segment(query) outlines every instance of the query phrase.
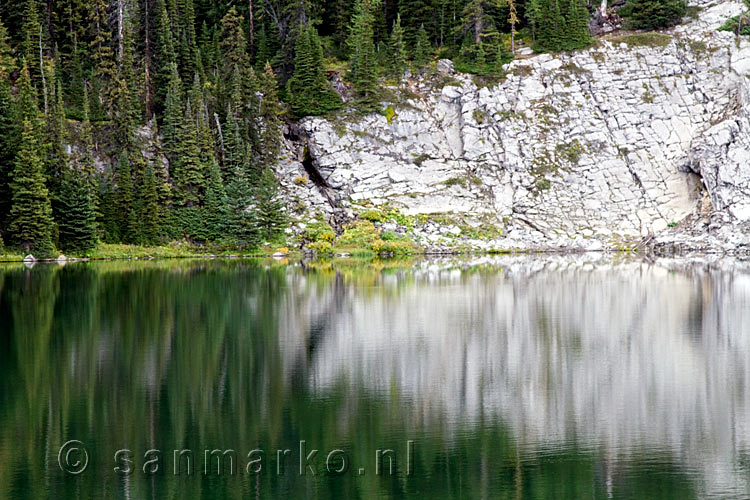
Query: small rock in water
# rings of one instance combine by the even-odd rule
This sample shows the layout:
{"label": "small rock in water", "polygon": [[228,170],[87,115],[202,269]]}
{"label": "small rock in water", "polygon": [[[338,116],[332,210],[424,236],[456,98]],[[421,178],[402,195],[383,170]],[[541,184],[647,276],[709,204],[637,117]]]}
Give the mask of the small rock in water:
{"label": "small rock in water", "polygon": [[28,255],[24,257],[23,262],[27,263],[28,262],[36,262],[37,260],[32,254],[28,254]]}
{"label": "small rock in water", "polygon": [[64,254],[60,254],[57,258],[57,262],[64,262],[68,260],[66,256]]}

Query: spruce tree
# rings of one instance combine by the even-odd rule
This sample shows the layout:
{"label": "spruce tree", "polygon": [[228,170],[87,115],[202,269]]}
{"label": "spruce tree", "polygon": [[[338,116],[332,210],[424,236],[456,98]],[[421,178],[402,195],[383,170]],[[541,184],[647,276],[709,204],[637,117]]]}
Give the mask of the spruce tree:
{"label": "spruce tree", "polygon": [[531,30],[532,38],[532,43],[536,44],[537,35],[537,31],[542,20],[541,2],[544,0],[528,0],[525,5],[525,16]]}
{"label": "spruce tree", "polygon": [[246,249],[257,245],[259,240],[259,232],[256,222],[256,214],[252,207],[253,199],[251,185],[244,170],[238,169],[232,175],[226,187],[226,201],[225,205],[227,210],[226,229],[228,240],[239,249]]}
{"label": "spruce tree", "polygon": [[97,93],[92,97],[101,103],[106,114],[110,116],[113,94],[113,86],[117,71],[111,41],[111,33],[108,26],[108,2],[104,0],[92,0],[89,19],[93,38],[90,43],[95,70]]}
{"label": "spruce tree", "polygon": [[158,181],[154,170],[154,166],[152,162],[148,162],[144,170],[144,173],[139,191],[141,202],[138,218],[140,225],[140,231],[141,238],[140,243],[148,245],[152,245],[157,243],[161,230],[161,226],[164,216],[159,202]]}
{"label": "spruce tree", "polygon": [[176,63],[172,63],[170,68],[168,86],[166,96],[163,122],[161,127],[163,136],[163,142],[164,152],[171,163],[175,161],[178,147],[180,125],[182,121],[182,83],[179,76]]}
{"label": "spruce tree", "polygon": [[96,241],[96,226],[95,215],[91,201],[91,196],[88,183],[84,173],[77,169],[68,169],[63,177],[59,202],[59,210],[63,215],[58,222],[60,247],[67,252],[82,252],[94,248]]}
{"label": "spruce tree", "polygon": [[109,215],[115,217],[115,224],[111,225],[115,232],[110,236],[115,240],[120,240],[127,243],[134,242],[133,226],[134,212],[134,201],[133,179],[129,154],[124,150],[120,155],[115,171],[114,184],[115,182],[112,210]]}
{"label": "spruce tree", "polygon": [[687,6],[686,0],[629,0],[627,7],[631,14],[628,21],[632,28],[639,29],[656,29],[676,25],[685,14]]}
{"label": "spruce tree", "polygon": [[221,239],[224,228],[224,222],[227,215],[226,198],[226,192],[219,167],[215,160],[212,159],[209,165],[208,172],[208,183],[206,191],[205,210],[205,217],[206,235],[208,240],[213,241]]}
{"label": "spruce tree", "polygon": [[414,49],[414,54],[413,61],[416,68],[420,69],[427,65],[430,60],[432,53],[432,47],[424,25],[419,28]]}
{"label": "spruce tree", "polygon": [[278,98],[276,77],[269,63],[266,63],[264,70],[259,79],[261,97],[260,98],[259,112],[260,124],[260,136],[258,152],[263,166],[271,166],[276,163],[281,149],[281,128],[282,124],[281,117],[282,109]]}
{"label": "spruce tree", "polygon": [[190,104],[187,103],[185,114],[181,123],[178,138],[179,144],[172,174],[172,178],[175,186],[175,201],[178,206],[188,207],[201,205],[205,189],[205,179],[204,166],[201,161],[201,152],[198,143],[198,136],[195,121],[195,117],[190,115]]}
{"label": "spruce tree", "polygon": [[313,26],[301,27],[297,37],[294,73],[287,83],[287,92],[292,113],[295,118],[311,115],[321,115],[341,107],[342,103],[340,98],[333,90],[327,80],[323,67],[323,60],[322,49],[317,32]]}
{"label": "spruce tree", "polygon": [[404,38],[404,32],[402,27],[400,14],[398,14],[392,28],[389,45],[390,72],[400,80],[403,75],[407,65],[407,61],[406,46]]}
{"label": "spruce tree", "polygon": [[270,168],[264,168],[262,172],[257,186],[255,189],[255,209],[257,213],[257,221],[262,237],[269,241],[273,241],[282,231],[285,223],[284,212],[284,204],[279,195],[277,181],[275,176]]}
{"label": "spruce tree", "polygon": [[6,232],[7,220],[11,204],[10,179],[13,167],[13,163],[17,150],[19,133],[15,109],[11,96],[10,74],[12,70],[12,61],[10,57],[10,48],[7,42],[8,36],[5,28],[0,21],[0,232]]}
{"label": "spruce tree", "polygon": [[39,151],[37,133],[29,119],[24,119],[22,133],[18,152],[15,159],[10,186],[12,198],[9,220],[10,241],[27,252],[32,252],[38,257],[50,257],[54,252],[52,241],[53,223],[51,206],[43,171],[43,164]]}
{"label": "spruce tree", "polygon": [[348,43],[351,52],[350,61],[350,79],[363,102],[370,107],[374,108],[377,103],[378,83],[377,65],[373,31],[375,18],[374,13],[380,4],[379,0],[355,0],[354,16],[352,21]]}

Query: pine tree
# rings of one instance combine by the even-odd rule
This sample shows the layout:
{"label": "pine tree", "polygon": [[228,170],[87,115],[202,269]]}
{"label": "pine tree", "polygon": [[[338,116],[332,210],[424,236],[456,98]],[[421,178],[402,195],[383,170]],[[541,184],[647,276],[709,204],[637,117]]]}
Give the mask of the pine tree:
{"label": "pine tree", "polygon": [[178,147],[180,123],[182,122],[182,85],[177,68],[176,63],[172,63],[170,70],[170,74],[166,96],[163,122],[161,127],[163,135],[163,142],[164,152],[171,164],[175,160]]}
{"label": "pine tree", "polygon": [[175,201],[178,206],[187,207],[202,205],[206,182],[205,178],[204,167],[201,161],[201,153],[199,148],[195,117],[190,114],[190,106],[188,102],[185,114],[181,123],[178,138],[179,144],[172,176],[175,187]]}
{"label": "pine tree", "polygon": [[427,65],[432,55],[432,47],[424,25],[422,25],[417,33],[416,44],[414,50],[414,54],[413,61],[416,68],[420,69]]}
{"label": "pine tree", "polygon": [[28,119],[24,119],[20,146],[16,156],[10,185],[12,196],[12,204],[9,216],[9,229],[12,242],[26,252],[33,252],[38,257],[47,257],[53,255],[52,235],[53,227],[52,211],[43,171],[43,163],[39,153],[39,147],[37,139],[37,132],[32,124]]}
{"label": "pine tree", "polygon": [[13,167],[13,163],[18,147],[18,127],[15,109],[11,96],[10,74],[12,69],[12,61],[10,57],[10,48],[7,42],[8,38],[4,25],[0,21],[0,232],[6,232],[7,220],[11,205],[10,179]]}
{"label": "pine tree", "polygon": [[208,170],[208,183],[206,191],[205,210],[205,216],[206,236],[208,240],[213,241],[219,240],[222,236],[224,227],[224,221],[227,215],[226,198],[226,192],[219,167],[215,160],[211,159]]}
{"label": "pine tree", "polygon": [[154,166],[152,162],[148,162],[144,170],[144,173],[139,191],[142,202],[140,207],[138,219],[140,223],[140,231],[141,238],[140,243],[150,245],[157,243],[161,230],[161,226],[164,216],[159,202],[158,181],[154,170]]}
{"label": "pine tree", "polygon": [[224,150],[225,154],[222,171],[223,171],[225,182],[228,182],[229,177],[239,170],[246,171],[246,150],[244,142],[241,137],[237,120],[231,108],[229,106],[226,116],[224,127]]}
{"label": "pine tree", "polygon": [[262,172],[257,186],[255,190],[255,207],[257,214],[257,222],[263,237],[268,241],[273,241],[281,232],[285,223],[283,202],[279,197],[277,181],[275,176],[270,168],[265,168]]}
{"label": "pine tree", "polygon": [[23,56],[29,64],[31,68],[31,72],[35,79],[40,75],[40,47],[41,43],[40,36],[42,36],[42,28],[39,19],[39,14],[37,0],[25,0],[23,19]]}
{"label": "pine tree", "polygon": [[39,134],[40,130],[39,110],[37,105],[36,94],[32,86],[28,67],[25,60],[23,60],[20,76],[17,82],[18,92],[18,96],[16,100],[16,118],[21,124],[25,121],[29,122],[35,134]]}
{"label": "pine tree", "polygon": [[362,97],[362,101],[373,107],[377,104],[378,82],[377,64],[374,41],[373,25],[375,20],[374,13],[380,4],[379,0],[356,0],[353,19],[350,29],[348,44],[351,52],[350,63],[350,78],[358,94]]}
{"label": "pine tree", "polygon": [[244,171],[240,169],[233,173],[226,187],[226,201],[227,219],[226,230],[229,241],[240,249],[244,249],[257,245],[259,238],[259,233],[256,221],[256,214],[252,207],[253,199],[251,186]]}
{"label": "pine tree", "polygon": [[401,26],[401,19],[400,14],[398,14],[392,29],[389,43],[390,65],[390,72],[400,79],[403,75],[407,65],[407,61],[406,46],[404,38],[404,32]]}
{"label": "pine tree", "polygon": [[134,218],[134,201],[133,178],[131,168],[131,162],[127,151],[121,152],[115,172],[114,183],[115,181],[112,211],[109,215],[114,215],[115,218],[113,227],[117,232],[111,236],[116,240],[118,239],[124,242],[129,243],[134,242],[133,226]]}
{"label": "pine tree", "polygon": [[323,69],[323,60],[322,49],[315,27],[309,26],[301,27],[297,39],[294,74],[287,83],[287,92],[293,116],[299,118],[308,115],[319,115],[340,108],[342,104],[339,97],[330,86]]}
{"label": "pine tree", "polygon": [[58,222],[60,247],[67,252],[82,252],[94,248],[96,241],[96,226],[95,215],[91,201],[91,196],[88,183],[84,173],[77,169],[69,169],[63,177],[59,203],[60,212],[64,215]]}
{"label": "pine tree", "polygon": [[90,21],[93,38],[90,43],[95,70],[95,74],[98,93],[94,95],[94,99],[100,101],[106,114],[109,115],[111,111],[113,85],[116,75],[116,67],[113,50],[111,44],[111,34],[108,24],[108,16],[107,12],[108,2],[104,0],[92,0],[89,20]]}
{"label": "pine tree", "polygon": [[525,7],[525,16],[531,29],[532,37],[532,43],[536,43],[538,28],[542,19],[541,0],[527,0]]}
{"label": "pine tree", "polygon": [[277,82],[273,71],[269,63],[266,63],[264,70],[259,79],[261,97],[259,106],[260,130],[260,138],[258,151],[262,165],[267,167],[274,165],[277,161],[281,146],[281,115],[282,111],[277,92]]}
{"label": "pine tree", "polygon": [[589,13],[585,6],[581,0],[569,0],[569,8],[567,18],[567,25],[568,31],[566,34],[566,44],[565,48],[568,50],[572,49],[583,48],[589,45],[592,40],[589,34]]}
{"label": "pine tree", "polygon": [[656,29],[671,26],[679,22],[682,17],[684,17],[687,7],[685,0],[629,0],[627,7],[630,10],[631,14],[628,20],[631,26],[636,29]]}
{"label": "pine tree", "polygon": [[427,27],[430,27],[433,20],[435,11],[432,0],[398,0],[398,10],[404,24],[406,45],[410,47],[416,47],[420,36],[419,31],[425,28],[425,35],[429,39]]}

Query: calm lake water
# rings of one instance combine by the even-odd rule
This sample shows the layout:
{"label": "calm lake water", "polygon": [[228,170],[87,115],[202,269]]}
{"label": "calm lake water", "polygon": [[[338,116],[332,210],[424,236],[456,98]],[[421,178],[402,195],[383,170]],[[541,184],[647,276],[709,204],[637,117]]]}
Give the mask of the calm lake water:
{"label": "calm lake water", "polygon": [[747,498],[750,494],[750,266],[738,262],[626,261],[599,256],[482,258],[472,262],[459,260],[307,263],[245,260],[87,263],[0,267],[0,499],[438,498]]}

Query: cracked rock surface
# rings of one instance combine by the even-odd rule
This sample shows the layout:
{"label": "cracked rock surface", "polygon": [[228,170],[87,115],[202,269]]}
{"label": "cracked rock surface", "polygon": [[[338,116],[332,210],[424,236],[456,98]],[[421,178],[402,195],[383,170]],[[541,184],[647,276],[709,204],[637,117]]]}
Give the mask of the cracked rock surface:
{"label": "cracked rock surface", "polygon": [[[507,66],[507,77],[490,88],[477,86],[470,75],[430,76],[408,82],[408,99],[392,103],[397,114],[389,121],[384,114],[374,114],[335,122],[311,117],[300,122],[309,158],[327,186],[304,181],[308,175],[299,152],[280,164],[279,173],[289,201],[307,214],[340,212],[351,218],[364,207],[390,207],[408,216],[421,215],[423,220],[440,213],[459,222],[447,231],[439,224],[424,224],[413,229],[412,237],[426,245],[445,248],[462,246],[480,249],[596,249],[621,247],[624,243],[656,238],[667,246],[675,239],[693,242],[695,247],[730,251],[744,240],[729,230],[712,232],[714,240],[700,239],[702,224],[709,224],[697,214],[713,213],[712,223],[732,229],[750,220],[750,88],[750,42],[716,30],[727,18],[744,10],[741,1],[696,2],[697,18],[660,33],[630,34],[618,33],[599,39],[591,49],[561,54],[544,54],[514,61]],[[458,227],[493,224],[499,231],[489,238],[468,237]],[[450,74],[451,66],[441,61],[440,71]],[[733,233],[732,242],[716,235]]]}

